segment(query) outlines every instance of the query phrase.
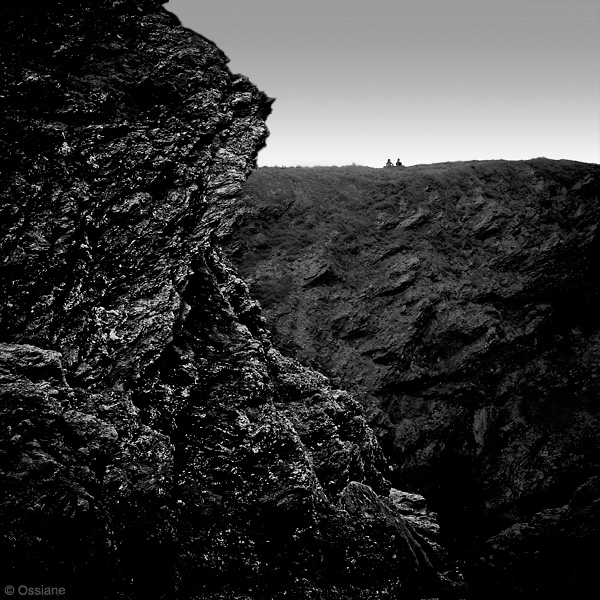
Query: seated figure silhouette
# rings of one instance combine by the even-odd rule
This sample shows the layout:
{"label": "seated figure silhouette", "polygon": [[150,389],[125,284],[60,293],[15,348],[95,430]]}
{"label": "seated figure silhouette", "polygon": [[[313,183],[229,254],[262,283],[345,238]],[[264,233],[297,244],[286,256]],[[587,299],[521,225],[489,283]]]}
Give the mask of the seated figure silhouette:
{"label": "seated figure silhouette", "polygon": [[403,166],[399,158],[398,158],[396,162],[396,167],[401,167]]}
{"label": "seated figure silhouette", "polygon": [[393,165],[393,164],[390,159],[388,159],[385,165],[385,167],[392,167]]}

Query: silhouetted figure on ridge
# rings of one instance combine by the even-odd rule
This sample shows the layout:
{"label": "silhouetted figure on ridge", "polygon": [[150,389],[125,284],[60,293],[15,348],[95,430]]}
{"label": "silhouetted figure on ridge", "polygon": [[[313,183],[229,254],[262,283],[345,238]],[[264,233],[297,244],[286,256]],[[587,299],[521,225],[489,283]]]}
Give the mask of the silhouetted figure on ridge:
{"label": "silhouetted figure on ridge", "polygon": [[390,159],[388,159],[386,165],[385,163],[385,167],[393,167],[393,164]]}
{"label": "silhouetted figure on ridge", "polygon": [[401,167],[403,166],[399,158],[398,158],[396,162],[396,167]]}

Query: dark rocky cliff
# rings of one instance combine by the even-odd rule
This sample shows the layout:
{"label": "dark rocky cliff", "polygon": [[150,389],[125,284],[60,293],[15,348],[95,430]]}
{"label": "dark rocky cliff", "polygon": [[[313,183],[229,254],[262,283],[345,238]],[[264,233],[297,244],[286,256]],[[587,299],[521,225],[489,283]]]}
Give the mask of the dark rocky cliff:
{"label": "dark rocky cliff", "polygon": [[540,159],[521,162],[493,161],[422,166],[403,169],[333,168],[257,170],[245,185],[234,228],[220,231],[229,252],[265,308],[265,315],[278,343],[305,364],[324,370],[338,385],[353,389],[370,409],[370,421],[394,464],[393,485],[424,493],[439,512],[446,539],[467,562],[472,586],[481,597],[575,597],[593,580],[600,522],[600,417],[600,324],[598,306],[600,285],[599,204],[600,166],[580,163]]}
{"label": "dark rocky cliff", "polygon": [[215,230],[231,220],[232,200],[255,165],[256,152],[265,144],[271,100],[242,76],[229,73],[224,54],[209,41],[185,28],[155,0],[99,0],[92,3],[28,2],[2,9],[0,117],[0,536],[2,585],[64,587],[68,598],[244,598],[380,598],[429,596],[450,585],[435,572],[444,568],[438,545],[426,537],[435,529],[421,508],[410,513],[411,498],[389,493],[388,470],[375,437],[352,396],[331,386],[327,378],[281,355],[272,344],[257,303],[215,243]]}

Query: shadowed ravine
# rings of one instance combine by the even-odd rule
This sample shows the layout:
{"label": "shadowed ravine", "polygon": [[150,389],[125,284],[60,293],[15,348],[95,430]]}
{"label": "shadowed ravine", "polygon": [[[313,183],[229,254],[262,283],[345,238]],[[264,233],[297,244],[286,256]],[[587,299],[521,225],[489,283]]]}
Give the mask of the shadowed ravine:
{"label": "shadowed ravine", "polygon": [[599,255],[598,235],[600,167],[589,164],[540,159],[519,162],[491,161],[418,166],[404,169],[334,168],[261,168],[251,176],[243,191],[233,219],[220,233],[225,247],[261,304],[277,344],[305,364],[323,371],[338,385],[355,392],[369,412],[369,420],[393,466],[392,485],[424,494],[439,517],[446,545],[464,560],[472,588],[486,598],[558,594],[566,598],[584,588],[593,571],[590,561],[598,534],[598,393],[600,389],[598,309]]}

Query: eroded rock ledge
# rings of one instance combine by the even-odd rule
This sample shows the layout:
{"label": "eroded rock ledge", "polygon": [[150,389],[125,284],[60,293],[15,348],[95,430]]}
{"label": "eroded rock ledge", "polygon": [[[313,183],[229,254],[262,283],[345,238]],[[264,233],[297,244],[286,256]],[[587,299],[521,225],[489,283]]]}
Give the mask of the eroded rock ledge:
{"label": "eroded rock ledge", "polygon": [[0,376],[0,534],[3,585],[61,586],[69,598],[364,598],[431,595],[450,585],[435,573],[444,568],[442,553],[386,499],[389,489],[382,452],[356,401],[347,393],[334,389],[325,377],[281,355],[272,345],[257,303],[212,239],[220,218],[217,200],[228,204],[255,165],[256,154],[266,140],[271,100],[242,76],[229,73],[224,54],[209,41],[185,28],[156,1],[100,0],[96,2],[21,2],[17,8],[2,9],[0,124],[1,237]]}

